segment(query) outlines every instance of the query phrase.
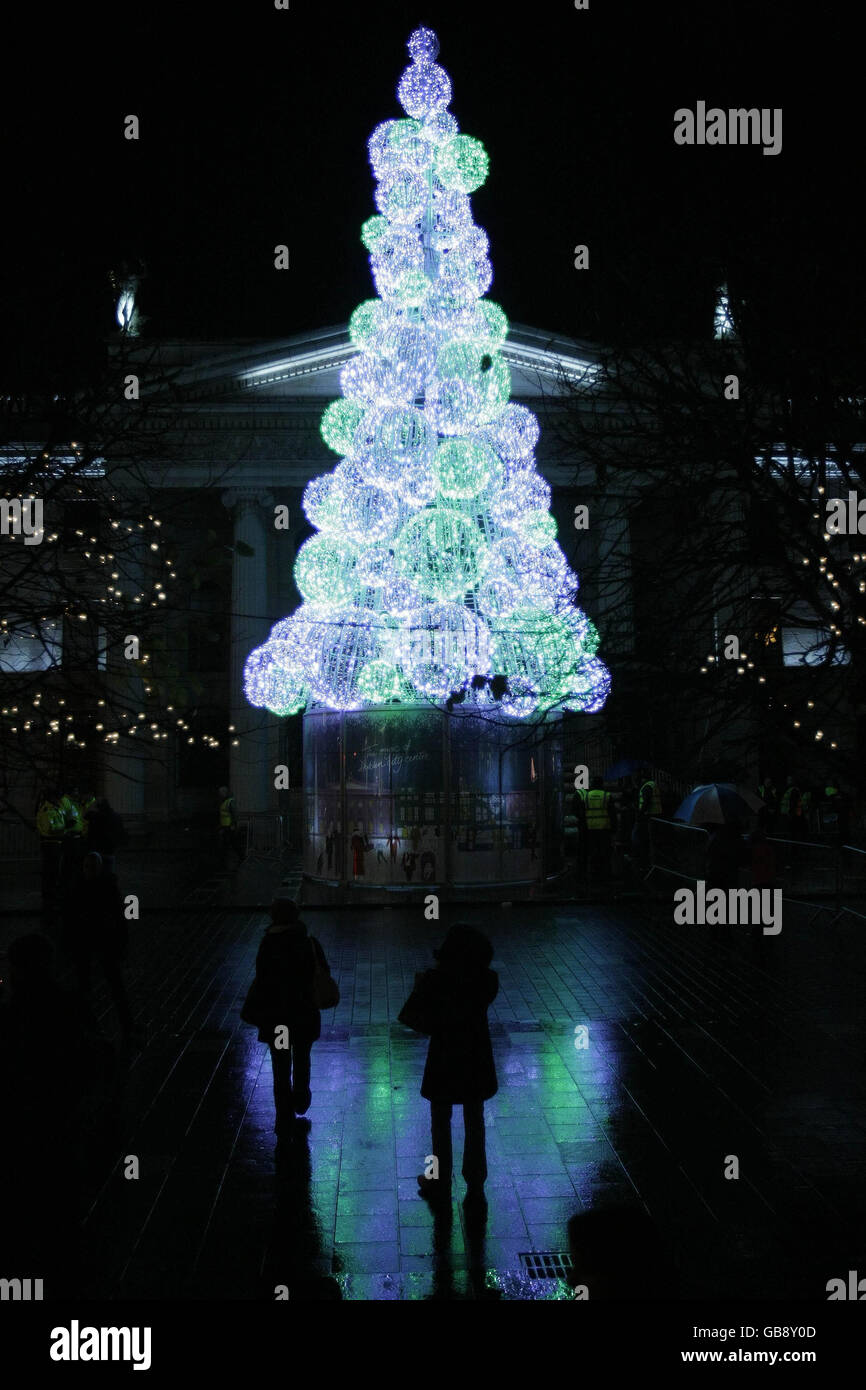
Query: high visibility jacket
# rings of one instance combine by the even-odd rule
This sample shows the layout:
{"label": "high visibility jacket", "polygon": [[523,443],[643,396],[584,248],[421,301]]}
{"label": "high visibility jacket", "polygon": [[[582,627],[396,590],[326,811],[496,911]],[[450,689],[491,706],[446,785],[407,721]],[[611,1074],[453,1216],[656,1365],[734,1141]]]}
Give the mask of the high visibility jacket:
{"label": "high visibility jacket", "polygon": [[610,810],[612,799],[611,794],[601,789],[592,789],[586,795],[586,823],[588,831],[610,830],[611,826]]}
{"label": "high visibility jacket", "polygon": [[65,819],[62,811],[58,805],[46,799],[41,803],[36,816],[36,822],[38,833],[42,839],[62,839],[65,828]]}
{"label": "high visibility jacket", "polygon": [[824,791],[825,799],[829,800],[839,795],[839,789],[834,785],[826,785]]}
{"label": "high visibility jacket", "polygon": [[79,835],[83,832],[84,824],[80,808],[70,796],[64,794],[59,803],[59,808],[64,818],[65,830],[66,835]]}
{"label": "high visibility jacket", "polygon": [[220,803],[219,810],[219,823],[221,828],[229,828],[233,825],[234,819],[234,797],[229,797]]}
{"label": "high visibility jacket", "polygon": [[765,803],[772,804],[776,799],[776,788],[763,783],[758,789],[758,795]]}
{"label": "high visibility jacket", "polygon": [[798,816],[802,814],[802,800],[799,788],[791,786],[786,789],[781,799],[780,808],[781,814],[789,816],[791,815]]}
{"label": "high visibility jacket", "polygon": [[649,780],[640,788],[639,807],[642,812],[656,816],[660,815],[662,810],[661,797],[657,785],[653,780]]}

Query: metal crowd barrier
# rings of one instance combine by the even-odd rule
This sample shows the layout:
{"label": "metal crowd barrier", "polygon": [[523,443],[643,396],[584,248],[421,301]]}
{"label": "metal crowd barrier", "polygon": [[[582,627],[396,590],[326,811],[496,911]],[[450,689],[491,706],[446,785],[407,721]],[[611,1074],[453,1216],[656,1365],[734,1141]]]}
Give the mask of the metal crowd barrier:
{"label": "metal crowd barrier", "polygon": [[252,813],[238,819],[238,833],[245,842],[247,856],[259,858],[275,858],[280,856],[284,842],[284,824],[282,816],[268,813]]}
{"label": "metal crowd barrier", "polygon": [[[813,894],[858,898],[866,897],[866,851],[849,846],[839,847],[833,844],[768,837],[776,857],[776,884],[786,896]],[[706,877],[706,857],[707,833],[699,827],[653,818],[650,827],[653,871],[693,881]],[[742,868],[741,878],[743,886],[749,885],[749,870],[747,861]]]}

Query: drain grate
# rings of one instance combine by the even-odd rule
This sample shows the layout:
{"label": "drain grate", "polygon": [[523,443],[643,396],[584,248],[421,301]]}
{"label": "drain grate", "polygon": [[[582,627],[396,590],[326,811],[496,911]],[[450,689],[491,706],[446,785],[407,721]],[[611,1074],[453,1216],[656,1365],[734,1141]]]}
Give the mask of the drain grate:
{"label": "drain grate", "polygon": [[554,1278],[565,1279],[567,1275],[573,1268],[573,1262],[571,1256],[566,1252],[549,1252],[521,1252],[518,1257],[524,1267],[532,1278],[541,1279],[550,1279]]}

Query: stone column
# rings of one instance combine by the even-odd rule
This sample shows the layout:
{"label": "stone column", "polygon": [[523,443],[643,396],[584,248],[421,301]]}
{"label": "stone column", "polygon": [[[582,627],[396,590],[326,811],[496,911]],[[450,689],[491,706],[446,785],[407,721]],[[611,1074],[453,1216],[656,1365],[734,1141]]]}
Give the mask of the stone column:
{"label": "stone column", "polygon": [[269,747],[269,717],[267,712],[255,709],[247,703],[243,688],[243,668],[249,653],[267,638],[272,622],[269,600],[268,569],[268,539],[273,517],[273,497],[255,488],[236,487],[222,493],[222,501],[232,512],[234,524],[233,544],[250,547],[252,554],[234,552],[233,559],[229,686],[230,723],[236,727],[230,737],[230,782],[239,816],[276,808],[276,801]]}

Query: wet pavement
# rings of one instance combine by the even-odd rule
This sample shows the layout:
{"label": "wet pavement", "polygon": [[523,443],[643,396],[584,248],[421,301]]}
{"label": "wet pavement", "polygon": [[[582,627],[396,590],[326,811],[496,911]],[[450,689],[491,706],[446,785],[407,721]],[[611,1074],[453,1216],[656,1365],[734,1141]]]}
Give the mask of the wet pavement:
{"label": "wet pavement", "polygon": [[[311,1123],[284,1161],[275,1164],[270,1059],[239,1015],[266,915],[228,907],[148,915],[136,926],[128,977],[136,1014],[147,1035],[123,1079],[121,1127],[112,1140],[110,1172],[94,1164],[89,1176],[80,1290],[93,1298],[273,1299],[283,1287],[292,1297],[532,1299],[571,1296],[561,1277],[537,1278],[539,1257],[556,1276],[569,1249],[566,1224],[575,1214],[574,1275],[594,1297],[825,1298],[826,1280],[866,1266],[863,1235],[864,1054],[861,991],[864,945],[859,929],[838,922],[830,932],[790,909],[781,936],[770,938],[739,928],[676,927],[667,913],[587,906],[470,908],[458,914],[489,932],[501,989],[489,1015],[500,1091],[487,1105],[488,1210],[474,1216],[461,1205],[466,1185],[456,1176],[451,1210],[436,1214],[418,1197],[416,1180],[430,1151],[427,1104],[418,1095],[427,1043],[395,1022],[417,970],[427,966],[447,924],[426,921],[420,906],[365,911],[307,910],[306,921],[324,946],[342,994],[313,1050]],[[459,1174],[462,1120],[455,1110],[455,1167]],[[123,1176],[128,1154],[141,1161],[137,1181]],[[107,1031],[114,1027],[109,999],[97,994]]]}

